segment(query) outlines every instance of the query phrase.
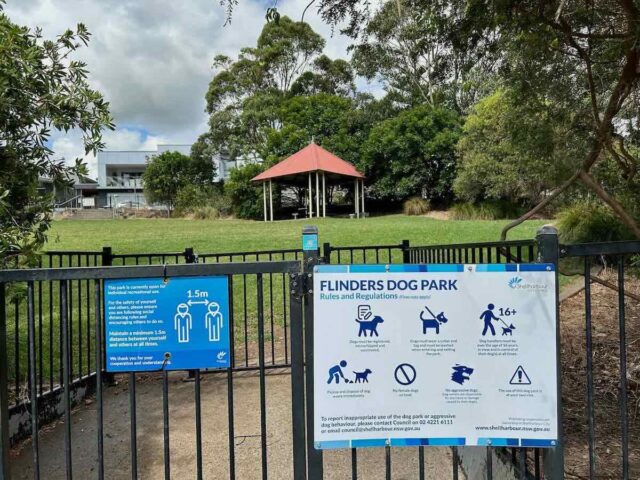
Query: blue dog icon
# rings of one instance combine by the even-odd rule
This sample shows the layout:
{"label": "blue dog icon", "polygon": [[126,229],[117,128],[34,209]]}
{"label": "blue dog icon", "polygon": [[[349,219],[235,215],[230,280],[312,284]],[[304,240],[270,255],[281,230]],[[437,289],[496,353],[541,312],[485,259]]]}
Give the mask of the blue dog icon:
{"label": "blue dog icon", "polygon": [[360,383],[365,382],[363,383],[368,383],[368,376],[372,373],[374,373],[368,368],[361,372],[358,372],[354,371],[355,377],[355,382],[353,383]]}
{"label": "blue dog icon", "polygon": [[371,320],[365,321],[357,319],[356,320],[359,324],[359,330],[358,337],[363,336],[367,337],[367,331],[369,332],[369,336],[374,336],[372,335],[378,336],[377,328],[378,324],[385,322],[380,316],[376,316]]}

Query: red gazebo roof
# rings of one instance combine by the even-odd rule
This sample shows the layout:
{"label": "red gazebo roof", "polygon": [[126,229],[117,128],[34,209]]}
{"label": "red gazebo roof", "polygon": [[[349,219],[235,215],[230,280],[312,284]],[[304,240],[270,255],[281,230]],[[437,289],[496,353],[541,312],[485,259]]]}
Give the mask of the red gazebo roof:
{"label": "red gazebo roof", "polygon": [[321,171],[356,178],[364,178],[364,175],[357,170],[354,165],[340,158],[312,142],[309,145],[253,178],[252,181],[264,181],[275,178],[290,176],[303,173]]}

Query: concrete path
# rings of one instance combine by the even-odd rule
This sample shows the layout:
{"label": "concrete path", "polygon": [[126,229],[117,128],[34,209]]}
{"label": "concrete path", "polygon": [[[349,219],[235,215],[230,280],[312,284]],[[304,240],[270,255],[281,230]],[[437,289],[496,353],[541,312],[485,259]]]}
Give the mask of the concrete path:
{"label": "concrete path", "polygon": [[[261,479],[259,378],[254,374],[239,374],[234,376],[235,444],[236,478],[244,480]],[[205,478],[216,479],[229,478],[227,387],[226,375],[203,375],[201,393],[202,400],[203,470]],[[267,458],[269,478],[280,480],[293,479],[292,460],[290,378],[288,374],[269,374],[266,379],[267,405]],[[137,382],[138,444],[139,479],[158,479],[164,476],[163,450],[162,383],[159,377],[146,377]],[[195,449],[194,384],[182,381],[183,373],[170,376],[170,419],[171,477],[182,479],[196,478]],[[104,407],[104,440],[105,476],[110,479],[131,479],[130,458],[129,398],[126,383],[105,390]],[[72,416],[73,478],[88,479],[97,477],[96,403],[91,403],[75,410]],[[41,477],[52,480],[65,478],[64,441],[64,425],[59,422],[44,429],[40,437]],[[358,477],[367,480],[385,479],[385,457],[383,449],[364,449],[358,451]],[[416,448],[392,449],[392,478],[398,480],[418,479],[418,452]],[[444,480],[452,477],[451,455],[449,448],[425,448],[425,462],[426,478]],[[351,479],[351,451],[325,451],[325,479]],[[26,442],[20,451],[14,451],[12,457],[12,479],[33,479],[31,442]]]}

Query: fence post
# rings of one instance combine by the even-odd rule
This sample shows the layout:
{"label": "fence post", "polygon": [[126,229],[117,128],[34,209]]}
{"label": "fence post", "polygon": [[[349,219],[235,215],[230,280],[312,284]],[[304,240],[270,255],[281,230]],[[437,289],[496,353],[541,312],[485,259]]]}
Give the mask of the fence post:
{"label": "fence post", "polygon": [[410,249],[409,251],[410,245],[410,241],[408,240],[403,240],[401,245],[402,247],[403,261],[404,265],[410,263]]}
{"label": "fence post", "polygon": [[109,246],[105,246],[102,248],[101,261],[102,266],[112,266],[112,262],[113,258],[112,253],[112,248]]}
{"label": "fence post", "polygon": [[196,256],[195,256],[193,247],[188,247],[184,250],[183,254],[185,261],[185,263],[190,264],[196,263]]}
{"label": "fence post", "polygon": [[[115,375],[106,371],[106,350],[103,351],[102,372],[102,379],[105,384],[112,386],[116,385]],[[103,246],[102,250],[101,259],[101,266],[112,266],[113,258],[112,247],[108,246]],[[105,321],[105,315],[104,306],[103,304],[101,318]],[[98,346],[95,348],[104,349],[103,345],[96,345]],[[103,334],[102,338],[105,339],[104,332],[104,325],[100,327],[103,328]]]}
{"label": "fence post", "polygon": [[325,242],[324,244],[323,242],[323,255],[324,261],[327,265],[331,263],[330,259],[331,255],[331,246],[329,242]]}
{"label": "fence post", "polygon": [[302,231],[303,245],[303,273],[306,277],[306,281],[308,286],[307,293],[304,297],[305,356],[306,374],[306,403],[307,411],[306,415],[307,439],[308,476],[309,480],[323,480],[323,460],[322,451],[316,450],[313,442],[314,438],[314,374],[313,370],[314,352],[314,345],[313,326],[314,322],[313,311],[313,293],[312,289],[313,269],[319,262],[318,233],[317,226],[304,226]]}
{"label": "fence post", "polygon": [[[556,341],[557,363],[557,415],[558,423],[557,427],[558,435],[558,444],[553,448],[545,450],[544,463],[544,468],[545,478],[556,480],[564,478],[564,446],[562,412],[562,404],[561,351],[560,328],[559,305],[558,300],[556,300]],[[538,230],[536,236],[536,241],[538,248],[538,262],[553,264],[556,278],[556,299],[559,299],[558,271],[559,255],[559,242],[557,229],[553,226],[545,225]]]}
{"label": "fence post", "polygon": [[[190,264],[196,263],[196,259],[193,247],[186,247],[183,253],[183,256],[185,260],[185,263]],[[195,381],[196,374],[196,370],[189,370],[187,378],[185,380],[191,381]]]}
{"label": "fence post", "polygon": [[8,418],[9,414],[8,397],[7,346],[6,325],[5,284],[0,282],[0,480],[10,480],[9,463],[9,425]]}

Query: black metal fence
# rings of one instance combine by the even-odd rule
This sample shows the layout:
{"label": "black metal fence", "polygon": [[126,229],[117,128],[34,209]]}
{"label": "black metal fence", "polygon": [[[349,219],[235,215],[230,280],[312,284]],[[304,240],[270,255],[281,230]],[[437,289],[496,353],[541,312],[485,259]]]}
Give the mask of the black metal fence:
{"label": "black metal fence", "polygon": [[[302,344],[312,345],[312,303],[304,301],[299,293],[297,276],[303,264],[307,271],[315,262],[344,263],[501,263],[543,261],[558,263],[562,259],[580,259],[584,269],[584,364],[569,366],[579,370],[583,382],[570,388],[584,388],[584,409],[562,436],[571,442],[552,450],[487,448],[485,454],[486,478],[493,478],[496,461],[512,463],[518,478],[561,478],[565,463],[571,471],[574,455],[565,462],[562,454],[582,446],[588,453],[588,467],[574,469],[583,478],[638,478],[638,459],[633,456],[640,448],[640,430],[637,413],[637,352],[628,366],[629,334],[638,335],[638,317],[627,323],[628,302],[640,298],[625,288],[625,260],[640,253],[640,242],[629,242],[559,246],[556,235],[550,235],[545,242],[537,240],[412,247],[407,240],[395,245],[337,247],[325,242],[321,252],[304,253],[297,249],[207,254],[196,254],[191,248],[179,253],[119,255],[106,248],[99,252],[48,252],[42,256],[42,269],[0,273],[0,365],[0,405],[6,405],[9,416],[0,411],[0,445],[3,455],[22,438],[32,435],[33,471],[38,472],[38,428],[63,414],[65,419],[65,468],[68,479],[73,471],[70,411],[84,398],[95,393],[99,411],[96,449],[99,479],[104,474],[103,385],[114,381],[103,370],[101,281],[111,276],[149,276],[223,273],[229,276],[232,322],[233,367],[226,372],[227,392],[228,478],[242,478],[234,454],[235,448],[234,377],[244,372],[257,372],[259,382],[260,466],[261,478],[277,477],[267,462],[271,451],[267,437],[267,370],[291,367],[292,378],[298,379],[292,390],[292,444],[305,443],[304,429],[300,433],[300,421],[304,422],[304,394],[311,399],[313,377],[304,372],[303,354],[309,366],[312,362],[312,349],[302,350]],[[610,282],[617,291],[616,338],[619,354],[615,366],[598,364],[602,346],[594,334],[600,323],[608,322],[607,338],[611,339],[611,319],[595,318],[592,313],[592,266],[605,263],[616,267],[616,280]],[[323,465],[330,461],[308,443],[304,452],[292,450],[291,460],[299,473],[304,466],[310,478],[322,478]],[[130,472],[133,479],[139,472],[136,443],[136,381],[141,374],[129,374],[127,379],[130,403]],[[198,478],[202,478],[201,372],[193,372],[196,430],[195,455]],[[164,473],[170,473],[169,430],[169,377],[162,373]],[[418,479],[426,478],[424,446],[414,448]],[[352,478],[358,478],[360,451],[352,449],[347,460]],[[392,478],[392,449],[385,448],[381,465],[386,478]],[[453,448],[450,477],[460,478],[461,452]],[[599,392],[597,387],[615,375],[617,392]],[[606,421],[614,406],[619,420],[615,429]],[[312,404],[307,403],[307,431],[311,433]],[[572,378],[566,364],[561,378]],[[602,461],[616,454],[619,462]],[[606,425],[606,432],[599,431],[599,421]],[[127,267],[108,269],[99,267],[112,265]],[[300,385],[306,385],[306,392],[300,392]],[[597,433],[608,440],[598,441]],[[303,310],[306,323],[302,330]]]}

